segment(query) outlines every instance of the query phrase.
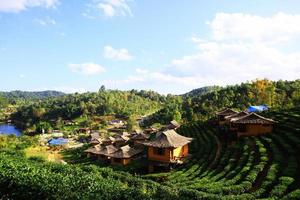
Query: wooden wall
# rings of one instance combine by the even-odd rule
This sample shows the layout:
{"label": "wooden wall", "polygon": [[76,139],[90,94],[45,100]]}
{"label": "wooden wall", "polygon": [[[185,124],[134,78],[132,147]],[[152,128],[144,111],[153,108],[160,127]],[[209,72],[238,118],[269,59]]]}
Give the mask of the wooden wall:
{"label": "wooden wall", "polygon": [[253,136],[262,135],[267,133],[271,133],[273,130],[273,125],[254,124],[245,124],[246,128],[246,130],[247,131],[243,132],[238,131],[237,134],[238,137],[243,136]]}
{"label": "wooden wall", "polygon": [[148,158],[149,160],[165,162],[170,162],[171,159],[179,158],[188,156],[189,151],[188,144],[187,145],[173,149],[171,148],[164,149],[164,155],[159,155],[155,154],[154,149],[153,147],[148,147]]}

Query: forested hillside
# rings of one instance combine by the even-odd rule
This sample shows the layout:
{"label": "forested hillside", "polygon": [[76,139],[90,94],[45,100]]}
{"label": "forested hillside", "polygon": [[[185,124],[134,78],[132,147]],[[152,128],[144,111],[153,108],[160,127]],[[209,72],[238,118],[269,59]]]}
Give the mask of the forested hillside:
{"label": "forested hillside", "polygon": [[251,82],[238,85],[223,87],[210,87],[202,89],[196,89],[182,96],[175,96],[170,99],[172,100],[167,101],[164,108],[151,116],[149,118],[144,124],[147,126],[157,122],[162,123],[166,123],[173,119],[180,120],[185,122],[201,120],[206,120],[214,116],[216,111],[223,109],[225,107],[230,107],[242,110],[246,109],[250,105],[259,105],[263,104],[266,105],[274,110],[281,108],[290,108],[300,104],[300,80],[290,81],[278,81],[276,82],[265,79],[261,80],[256,80]]}
{"label": "forested hillside", "polygon": [[[144,92],[128,91],[106,90],[102,90],[97,93],[73,94],[62,96],[63,97],[54,98],[32,103],[28,105],[21,106],[11,117],[20,126],[24,128],[29,127],[41,121],[55,121],[59,119],[74,119],[81,116],[91,116],[116,115],[120,115],[128,117],[134,115],[138,115],[140,116],[152,113],[160,109],[163,102],[151,92],[148,93]],[[150,99],[157,99],[155,101]]]}
{"label": "forested hillside", "polygon": [[291,109],[267,113],[267,116],[271,116],[279,123],[272,134],[262,136],[242,138],[235,142],[230,142],[225,137],[227,133],[220,130],[212,122],[195,122],[184,125],[178,131],[183,135],[195,138],[191,145],[192,158],[188,163],[168,173],[152,174],[138,177],[127,173],[115,171],[107,167],[100,168],[95,165],[63,165],[48,163],[36,158],[27,159],[23,157],[22,150],[35,142],[29,137],[16,138],[0,137],[0,196],[5,199],[138,199],[168,199],[172,200],[183,199],[241,199],[274,199],[295,200],[300,198],[299,160],[298,156],[300,152],[299,122],[300,118],[300,107]]}
{"label": "forested hillside", "polygon": [[1,96],[11,101],[18,100],[38,100],[47,98],[51,97],[55,97],[64,96],[65,94],[65,93],[57,91],[50,91],[52,90],[36,92],[23,91],[15,90],[17,91],[5,92],[0,92],[0,96]]}

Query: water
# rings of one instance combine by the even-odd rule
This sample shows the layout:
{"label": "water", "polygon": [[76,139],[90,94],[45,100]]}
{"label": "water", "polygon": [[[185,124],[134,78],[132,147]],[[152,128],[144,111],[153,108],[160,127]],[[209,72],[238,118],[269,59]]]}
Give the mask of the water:
{"label": "water", "polygon": [[7,124],[0,124],[0,136],[1,134],[8,135],[12,135],[21,136],[22,134],[15,126]]}

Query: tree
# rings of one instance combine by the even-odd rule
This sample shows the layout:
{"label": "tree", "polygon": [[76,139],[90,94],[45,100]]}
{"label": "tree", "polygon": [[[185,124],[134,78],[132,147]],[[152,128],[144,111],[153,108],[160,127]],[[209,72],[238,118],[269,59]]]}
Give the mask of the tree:
{"label": "tree", "polygon": [[134,118],[134,117],[131,116],[127,121],[127,123],[126,128],[128,132],[131,132],[137,128],[138,126],[137,122]]}
{"label": "tree", "polygon": [[104,92],[106,89],[104,85],[102,85],[99,90],[98,92],[101,93],[99,92]]}

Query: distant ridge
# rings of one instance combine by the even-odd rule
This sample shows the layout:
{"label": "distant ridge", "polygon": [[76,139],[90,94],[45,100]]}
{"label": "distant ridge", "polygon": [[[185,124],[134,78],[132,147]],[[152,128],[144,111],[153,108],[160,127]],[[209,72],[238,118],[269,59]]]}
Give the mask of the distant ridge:
{"label": "distant ridge", "polygon": [[217,86],[205,86],[207,87],[203,87],[196,89],[195,89],[189,92],[182,95],[184,97],[191,97],[200,96],[204,95],[213,91],[219,90],[223,87]]}
{"label": "distant ridge", "polygon": [[40,91],[34,92],[36,91],[26,91],[14,90],[16,91],[4,92],[0,92],[0,96],[4,97],[8,99],[42,99],[54,97],[58,97],[66,95],[65,93],[57,91],[52,90]]}

